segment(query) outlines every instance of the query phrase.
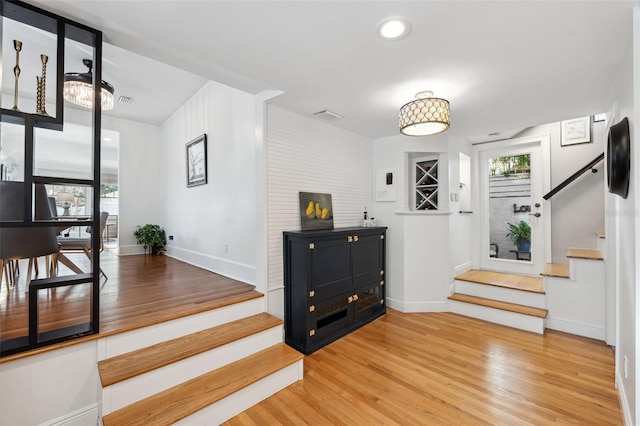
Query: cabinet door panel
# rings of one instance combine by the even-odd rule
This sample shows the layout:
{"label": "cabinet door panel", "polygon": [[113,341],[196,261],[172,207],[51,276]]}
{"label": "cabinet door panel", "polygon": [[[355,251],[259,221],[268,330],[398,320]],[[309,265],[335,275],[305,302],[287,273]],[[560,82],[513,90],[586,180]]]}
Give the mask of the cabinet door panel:
{"label": "cabinet door panel", "polygon": [[355,303],[355,319],[357,321],[376,315],[380,312],[385,310],[384,291],[384,286],[378,282],[361,288],[356,291],[357,299]]}
{"label": "cabinet door panel", "polygon": [[344,238],[314,242],[315,246],[311,253],[311,287],[316,293],[318,297],[325,297],[336,293],[348,291],[351,286],[351,271],[350,254],[351,244]]}
{"label": "cabinet door panel", "polygon": [[329,299],[315,303],[315,310],[311,315],[311,328],[315,330],[315,334],[309,339],[312,343],[337,332],[349,326],[353,321],[353,305],[346,296],[341,296],[333,299]]}
{"label": "cabinet door panel", "polygon": [[375,281],[381,276],[380,271],[383,270],[383,241],[380,234],[374,234],[376,235],[358,236],[358,242],[352,243],[353,282],[355,286],[359,286],[365,283]]}

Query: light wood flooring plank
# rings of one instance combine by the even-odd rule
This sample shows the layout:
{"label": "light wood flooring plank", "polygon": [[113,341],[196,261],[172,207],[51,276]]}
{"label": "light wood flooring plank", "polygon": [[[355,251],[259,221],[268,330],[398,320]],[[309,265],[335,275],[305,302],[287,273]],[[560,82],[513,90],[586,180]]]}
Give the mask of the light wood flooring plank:
{"label": "light wood flooring plank", "polygon": [[454,293],[447,299],[468,303],[499,309],[512,312],[544,318],[547,316],[547,310],[528,306],[511,303],[464,294]]}
{"label": "light wood flooring plank", "polygon": [[559,263],[547,263],[544,270],[541,274],[543,276],[555,277],[564,278],[570,278],[570,269],[569,264]]}
{"label": "light wood flooring plank", "polygon": [[613,351],[602,342],[550,330],[540,335],[450,313],[425,313],[403,314],[388,308],[388,314],[305,358],[305,378],[225,423],[232,426],[256,424],[283,425],[297,424],[368,425],[467,425],[582,424],[623,425],[614,380]]}
{"label": "light wood flooring plank", "polygon": [[580,248],[568,248],[566,256],[569,258],[575,258],[593,260],[603,260],[603,257],[600,251],[596,249]]}
{"label": "light wood flooring plank", "polygon": [[456,280],[466,281],[501,287],[510,288],[525,291],[539,293],[544,293],[543,282],[540,277],[512,274],[491,271],[481,270],[471,270],[455,277]]}
{"label": "light wood flooring plank", "polygon": [[130,405],[107,415],[103,419],[104,426],[118,426],[169,425],[176,422],[273,373],[302,359],[303,355],[291,348],[283,344],[278,344],[255,354],[173,387],[155,395]]}
{"label": "light wood flooring plank", "polygon": [[103,388],[136,376],[221,346],[259,332],[281,325],[283,321],[266,313],[262,313],[245,318],[168,341],[101,361],[97,363]]}

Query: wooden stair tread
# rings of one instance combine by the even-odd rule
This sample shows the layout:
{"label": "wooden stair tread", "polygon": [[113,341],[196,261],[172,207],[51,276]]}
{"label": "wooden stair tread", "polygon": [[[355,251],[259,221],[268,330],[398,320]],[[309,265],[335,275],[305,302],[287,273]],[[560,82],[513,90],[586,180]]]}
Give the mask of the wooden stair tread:
{"label": "wooden stair tread", "polygon": [[542,278],[523,275],[511,274],[491,271],[479,270],[470,270],[454,278],[457,280],[465,281],[519,290],[537,293],[544,294],[543,282]]}
{"label": "wooden stair tread", "polygon": [[605,232],[601,232],[603,231],[599,232],[596,232],[596,234],[597,238],[601,239],[605,239]]}
{"label": "wooden stair tread", "polygon": [[543,276],[565,278],[570,278],[570,269],[569,264],[559,263],[547,263],[544,270],[541,274]]}
{"label": "wooden stair tread", "polygon": [[262,331],[281,325],[283,321],[266,313],[261,313],[252,316],[184,336],[168,341],[110,358],[99,362],[98,367],[103,388],[136,376],[224,345]]}
{"label": "wooden stair tread", "polygon": [[296,362],[305,356],[281,342],[262,351],[178,385],[118,410],[103,417],[103,426],[129,425],[172,424]]}
{"label": "wooden stair tread", "polygon": [[547,315],[547,310],[533,307],[506,302],[458,293],[455,293],[448,297],[449,299],[483,306],[508,311],[541,318],[545,318]]}
{"label": "wooden stair tread", "polygon": [[571,258],[585,259],[592,260],[603,260],[603,257],[599,249],[577,248],[572,247],[567,250],[566,257]]}

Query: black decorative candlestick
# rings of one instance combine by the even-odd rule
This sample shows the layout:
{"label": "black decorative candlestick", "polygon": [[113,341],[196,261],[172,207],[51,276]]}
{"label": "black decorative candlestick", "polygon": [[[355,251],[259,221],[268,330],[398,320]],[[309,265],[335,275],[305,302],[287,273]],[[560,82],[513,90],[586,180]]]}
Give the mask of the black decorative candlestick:
{"label": "black decorative candlestick", "polygon": [[16,64],[14,68],[15,83],[14,96],[14,103],[13,110],[19,111],[18,104],[18,81],[21,71],[19,64],[19,54],[22,48],[22,42],[18,40],[13,40],[14,46],[16,53]]}

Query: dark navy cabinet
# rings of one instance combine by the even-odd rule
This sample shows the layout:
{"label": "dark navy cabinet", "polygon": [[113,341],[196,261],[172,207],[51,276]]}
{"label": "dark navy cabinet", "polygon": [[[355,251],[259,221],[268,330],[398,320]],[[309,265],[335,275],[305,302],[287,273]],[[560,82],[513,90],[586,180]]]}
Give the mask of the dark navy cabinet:
{"label": "dark navy cabinet", "polygon": [[325,231],[298,231],[284,232],[285,338],[286,343],[304,353],[309,354],[385,313],[385,227],[358,228],[341,228]]}

